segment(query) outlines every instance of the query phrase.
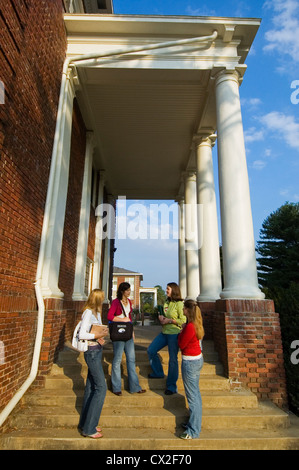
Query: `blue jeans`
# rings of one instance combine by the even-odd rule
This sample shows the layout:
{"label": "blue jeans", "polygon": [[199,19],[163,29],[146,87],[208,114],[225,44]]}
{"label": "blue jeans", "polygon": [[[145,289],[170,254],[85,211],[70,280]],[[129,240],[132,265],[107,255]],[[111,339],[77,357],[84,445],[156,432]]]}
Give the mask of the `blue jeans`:
{"label": "blue jeans", "polygon": [[166,388],[175,394],[177,391],[177,387],[176,383],[178,378],[178,334],[168,334],[160,333],[153,341],[148,348],[147,352],[149,357],[151,367],[153,372],[153,376],[158,377],[164,377],[163,368],[159,357],[157,353],[166,346],[168,346],[169,355],[168,374],[166,384]]}
{"label": "blue jeans", "polygon": [[123,352],[125,352],[126,358],[128,375],[129,383],[129,389],[131,393],[135,393],[141,390],[138,377],[135,368],[135,352],[134,339],[132,338],[127,341],[117,341],[113,342],[113,350],[114,354],[112,366],[112,371],[111,375],[112,387],[113,392],[121,392],[121,364]]}
{"label": "blue jeans", "polygon": [[88,372],[85,389],[81,414],[78,427],[84,435],[91,435],[96,433],[96,427],[98,424],[105,398],[107,389],[105,378],[102,365],[102,348],[100,349],[88,350],[83,354],[88,367]]}
{"label": "blue jeans", "polygon": [[200,392],[199,385],[200,372],[203,366],[203,357],[197,360],[182,360],[182,376],[186,395],[189,407],[190,416],[186,428],[187,433],[193,438],[198,438],[201,431],[202,413],[202,400]]}

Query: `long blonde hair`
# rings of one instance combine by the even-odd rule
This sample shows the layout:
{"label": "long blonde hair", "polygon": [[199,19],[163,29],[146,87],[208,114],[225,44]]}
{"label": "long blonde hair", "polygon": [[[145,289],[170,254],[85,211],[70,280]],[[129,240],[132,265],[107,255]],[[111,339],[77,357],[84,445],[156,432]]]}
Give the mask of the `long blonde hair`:
{"label": "long blonde hair", "polygon": [[84,310],[87,309],[93,310],[92,311],[95,316],[98,312],[102,313],[102,306],[105,296],[105,292],[100,289],[93,289],[90,293],[84,308]]}
{"label": "long blonde hair", "polygon": [[196,301],[189,299],[188,299],[184,301],[184,307],[187,309],[188,313],[188,321],[194,324],[195,329],[196,333],[197,339],[201,340],[204,336],[204,330],[202,317],[200,308],[198,306]]}

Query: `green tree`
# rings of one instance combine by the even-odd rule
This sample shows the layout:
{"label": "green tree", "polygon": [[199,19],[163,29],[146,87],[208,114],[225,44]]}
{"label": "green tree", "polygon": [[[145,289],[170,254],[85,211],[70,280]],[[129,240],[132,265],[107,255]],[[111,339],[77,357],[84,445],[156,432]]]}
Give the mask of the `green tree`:
{"label": "green tree", "polygon": [[280,315],[281,330],[284,355],[289,403],[292,410],[299,414],[299,394],[298,365],[292,363],[290,359],[292,352],[291,345],[294,340],[299,340],[299,203],[291,203],[287,202],[274,212],[263,222],[260,234],[262,239],[258,242],[257,252],[260,256],[258,260],[259,281],[267,297],[274,300],[276,310]]}
{"label": "green tree", "polygon": [[291,203],[287,202],[264,220],[260,234],[261,239],[258,243],[257,253],[259,254],[258,261],[259,279],[262,286],[270,291],[276,288],[288,288],[292,282],[299,283],[299,203]]}
{"label": "green tree", "polygon": [[164,305],[165,302],[167,297],[165,292],[161,285],[157,285],[155,286],[157,289],[157,304],[160,305]]}

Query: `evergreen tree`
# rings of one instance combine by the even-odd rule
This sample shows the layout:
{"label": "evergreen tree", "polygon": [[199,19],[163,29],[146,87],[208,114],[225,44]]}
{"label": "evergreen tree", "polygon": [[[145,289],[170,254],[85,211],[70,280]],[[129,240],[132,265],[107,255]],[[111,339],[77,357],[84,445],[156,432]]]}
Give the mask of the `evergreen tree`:
{"label": "evergreen tree", "polygon": [[257,251],[260,256],[258,259],[259,267],[259,279],[262,287],[270,290],[281,287],[288,288],[291,282],[299,283],[299,203],[291,203],[287,202],[273,213],[271,213],[263,223],[260,233],[261,242],[259,240]]}
{"label": "evergreen tree", "polygon": [[259,268],[259,279],[267,298],[274,300],[276,311],[280,313],[280,318],[285,367],[286,371],[287,387],[290,407],[295,413],[299,415],[299,392],[298,365],[292,363],[290,359],[292,352],[291,345],[293,341],[299,339],[299,203],[291,203],[287,202],[268,217],[264,222],[260,234],[262,239],[258,243],[257,253],[261,256],[258,258]]}

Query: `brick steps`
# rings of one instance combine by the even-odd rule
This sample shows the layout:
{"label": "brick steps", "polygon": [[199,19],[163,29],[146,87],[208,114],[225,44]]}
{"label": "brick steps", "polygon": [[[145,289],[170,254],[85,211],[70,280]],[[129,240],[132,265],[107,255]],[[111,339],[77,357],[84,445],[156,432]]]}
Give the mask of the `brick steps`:
{"label": "brick steps", "polygon": [[[148,390],[143,395],[131,394],[127,391],[126,363],[123,359],[123,394],[120,398],[112,393],[110,381],[112,354],[111,343],[105,346],[103,363],[107,378],[108,389],[100,421],[105,438],[96,441],[81,436],[77,429],[84,391],[84,382],[87,371],[83,355],[67,348],[60,354],[58,362],[53,366],[51,374],[47,377],[45,388],[25,395],[22,408],[13,418],[12,425],[16,430],[2,436],[0,440],[1,448],[14,450],[21,449],[61,449],[142,450],[239,449],[299,449],[299,423],[270,402],[259,402],[254,394],[245,389],[231,391],[228,379],[220,375],[223,367],[219,363],[211,342],[204,342],[204,353],[205,363],[201,376],[200,383],[203,405],[202,433],[200,439],[185,441],[178,438],[182,431],[181,424],[186,421],[188,414],[188,407],[183,388],[181,376],[178,381],[178,393],[170,396],[164,394],[166,379],[148,379],[147,375],[150,371],[146,351],[148,343],[158,333],[156,328],[136,327],[136,366],[141,386]],[[165,373],[167,373],[167,350],[160,353]]]}

